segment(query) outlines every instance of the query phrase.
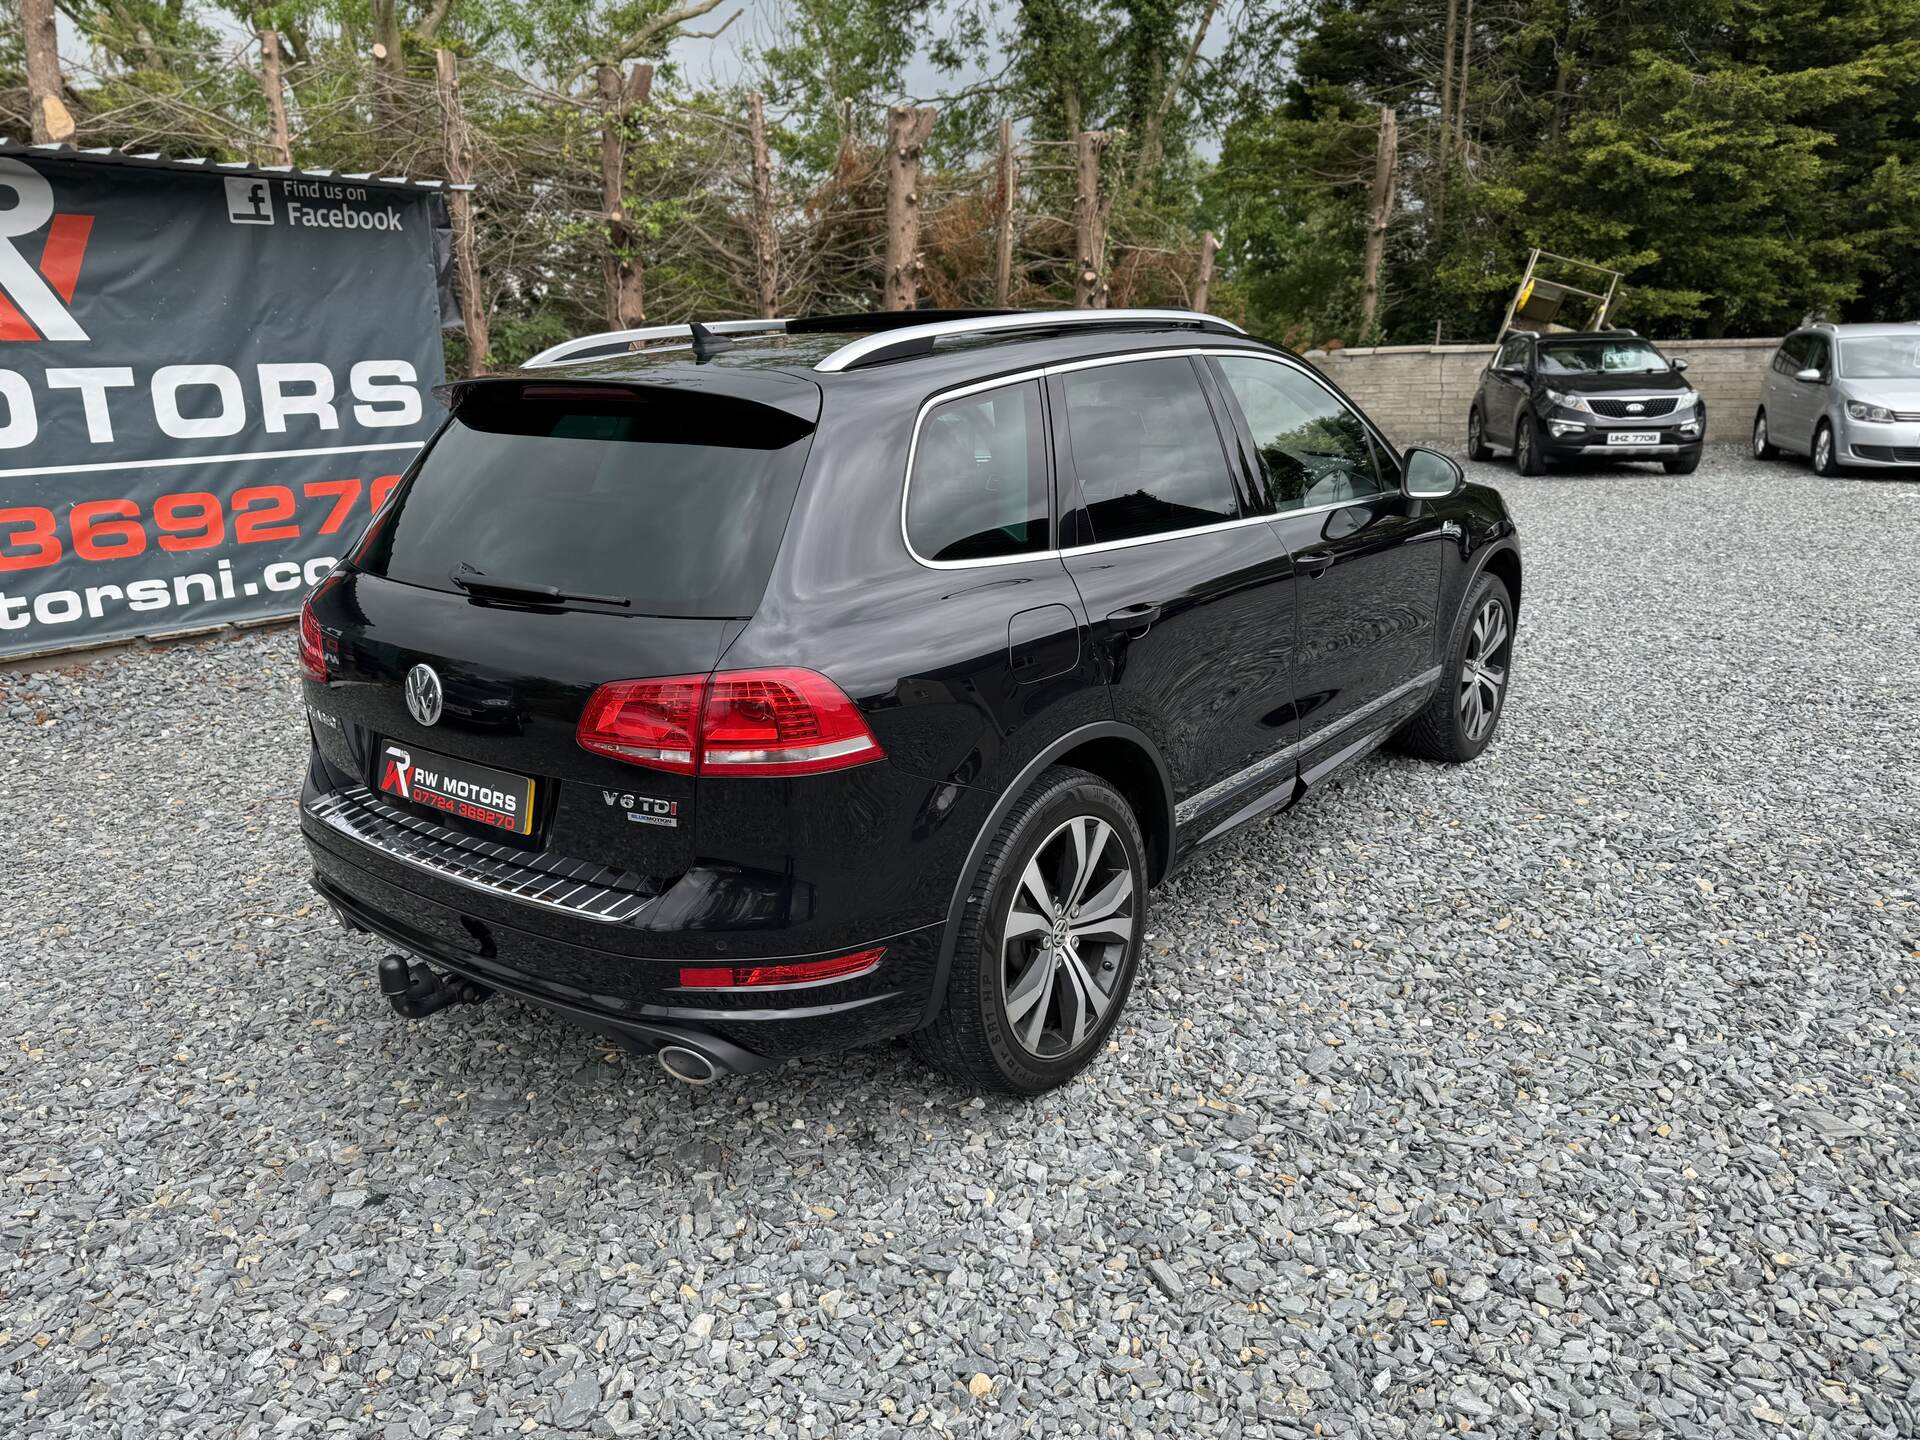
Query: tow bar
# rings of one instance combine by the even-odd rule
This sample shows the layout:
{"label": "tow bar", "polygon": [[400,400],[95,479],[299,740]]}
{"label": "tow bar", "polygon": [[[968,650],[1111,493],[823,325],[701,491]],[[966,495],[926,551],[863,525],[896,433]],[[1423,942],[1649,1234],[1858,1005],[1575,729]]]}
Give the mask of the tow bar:
{"label": "tow bar", "polygon": [[397,1014],[408,1019],[423,1018],[455,1004],[479,1004],[490,998],[494,992],[486,986],[456,976],[441,976],[425,964],[414,965],[401,956],[389,954],[378,963],[380,988]]}

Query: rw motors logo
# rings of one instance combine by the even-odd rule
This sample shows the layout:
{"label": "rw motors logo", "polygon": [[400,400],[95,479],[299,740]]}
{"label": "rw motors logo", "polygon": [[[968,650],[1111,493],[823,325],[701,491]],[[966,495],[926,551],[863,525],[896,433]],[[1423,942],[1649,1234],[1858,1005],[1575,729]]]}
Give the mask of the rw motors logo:
{"label": "rw motors logo", "polygon": [[[56,214],[52,187],[43,176],[20,161],[0,157],[0,189],[12,192],[13,205],[0,213],[0,341],[87,341],[89,337],[68,308],[76,289],[94,217],[89,215]],[[33,236],[44,228],[45,236],[38,248],[37,264],[29,258]]]}

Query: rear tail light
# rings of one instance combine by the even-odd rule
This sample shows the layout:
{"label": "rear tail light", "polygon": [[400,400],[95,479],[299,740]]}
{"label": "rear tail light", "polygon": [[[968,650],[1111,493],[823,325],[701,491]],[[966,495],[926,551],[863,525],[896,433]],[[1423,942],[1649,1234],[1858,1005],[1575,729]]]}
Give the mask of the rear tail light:
{"label": "rear tail light", "polygon": [[746,776],[795,776],[839,770],[884,758],[884,752],[854,703],[826,677],[802,668],[774,668],[693,676],[611,682],[595,691],[581,717],[576,738],[585,749],[617,759],[674,773]]}
{"label": "rear tail light", "polygon": [[706,677],[686,676],[657,679],[614,682],[599,687],[590,699],[578,725],[577,740],[584,748],[616,759],[681,774],[694,774],[697,766],[699,719]]}
{"label": "rear tail light", "polygon": [[321,684],[327,683],[329,676],[321,629],[312,611],[311,596],[303,602],[300,614],[299,641],[299,656],[301,672],[306,679]]}
{"label": "rear tail light", "polygon": [[734,988],[794,986],[851,978],[869,972],[878,965],[885,952],[884,946],[820,960],[772,964],[681,967],[679,983],[682,988]]}

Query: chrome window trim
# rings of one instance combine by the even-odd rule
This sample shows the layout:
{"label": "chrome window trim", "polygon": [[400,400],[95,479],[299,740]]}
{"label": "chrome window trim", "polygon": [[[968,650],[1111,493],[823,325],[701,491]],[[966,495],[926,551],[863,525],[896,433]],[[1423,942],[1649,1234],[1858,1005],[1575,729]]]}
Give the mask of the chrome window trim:
{"label": "chrome window trim", "polygon": [[[911,558],[922,567],[937,570],[961,570],[1017,565],[1177,540],[1214,532],[1307,515],[1324,513],[1400,493],[1394,487],[1357,499],[1247,516],[1196,527],[1122,539],[1001,556],[954,560],[927,559],[914,548],[907,527],[907,507],[920,435],[928,413],[942,403],[995,389],[1013,386],[1072,371],[1161,358],[1196,356],[1241,356],[1269,361],[1299,373],[1323,390],[1331,400],[1358,417],[1393,465],[1399,465],[1399,455],[1372,421],[1307,364],[1284,354],[1243,347],[1212,346],[1160,348],[1051,364],[967,384],[939,392],[923,401],[916,415],[909,446],[899,508],[899,525],[901,540]],[[1057,535],[1060,517],[1050,511],[1049,525]]]}

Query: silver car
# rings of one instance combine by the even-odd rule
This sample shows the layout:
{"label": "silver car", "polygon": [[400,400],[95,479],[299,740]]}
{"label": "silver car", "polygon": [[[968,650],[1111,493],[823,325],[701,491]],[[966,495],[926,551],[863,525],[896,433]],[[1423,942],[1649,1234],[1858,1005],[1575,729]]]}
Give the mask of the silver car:
{"label": "silver car", "polygon": [[1810,456],[1815,472],[1830,476],[1847,467],[1920,466],[1920,324],[1820,324],[1797,330],[1784,339],[1763,378],[1760,404],[1753,421],[1752,448],[1755,458],[1771,459],[1784,450]]}

